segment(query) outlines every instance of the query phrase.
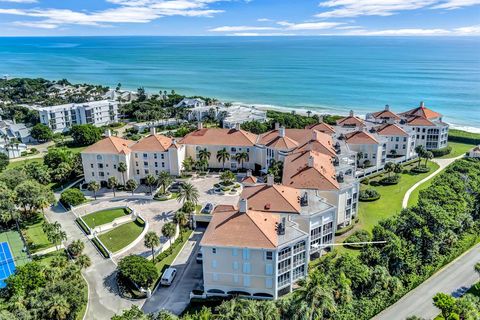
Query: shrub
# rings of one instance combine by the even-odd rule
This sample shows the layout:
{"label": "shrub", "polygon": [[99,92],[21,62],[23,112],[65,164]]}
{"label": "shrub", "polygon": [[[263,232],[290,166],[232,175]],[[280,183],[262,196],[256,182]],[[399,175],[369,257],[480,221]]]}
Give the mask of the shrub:
{"label": "shrub", "polygon": [[361,180],[361,184],[368,185],[369,185],[370,181],[370,179],[369,178],[365,178]]}
{"label": "shrub", "polygon": [[410,171],[410,172],[418,174],[422,173],[426,173],[430,171],[430,168],[426,166],[418,166],[413,167]]}
{"label": "shrub", "polygon": [[100,243],[98,239],[97,238],[93,238],[92,240],[93,244],[97,247],[100,252],[104,257],[105,258],[109,258],[110,255],[109,254],[105,249]]}
{"label": "shrub", "polygon": [[354,225],[355,224],[351,224],[348,226],[338,230],[335,232],[335,236],[339,236],[344,234],[352,229],[353,229]]}
{"label": "shrub", "polygon": [[70,253],[74,256],[77,256],[81,254],[84,249],[85,245],[84,244],[81,240],[76,240],[69,244],[67,248]]}
{"label": "shrub", "polygon": [[118,267],[120,274],[139,286],[145,288],[151,285],[155,280],[158,276],[158,272],[156,268],[154,263],[143,257],[135,255],[130,255],[120,260]]}
{"label": "shrub", "polygon": [[381,195],[374,189],[368,189],[364,190],[361,190],[359,193],[359,200],[362,201],[366,202],[371,201],[375,201],[379,199],[380,199]]}
{"label": "shrub", "polygon": [[382,185],[395,185],[399,183],[400,179],[400,175],[396,174],[395,175],[389,176],[383,178],[378,182]]}
{"label": "shrub", "polygon": [[[368,231],[364,230],[356,230],[352,235],[348,236],[344,242],[345,243],[368,242],[372,239]],[[354,248],[359,248],[363,246],[364,245],[347,244],[344,246]]]}
{"label": "shrub", "polygon": [[86,201],[86,199],[83,193],[78,189],[74,188],[70,188],[63,192],[62,192],[60,200],[61,201],[63,205],[73,207],[81,204]]}
{"label": "shrub", "polygon": [[432,153],[434,157],[439,157],[450,154],[452,150],[452,147],[450,146],[445,147],[440,149],[433,149],[429,151],[432,152]]}
{"label": "shrub", "polygon": [[86,235],[90,235],[90,231],[89,229],[80,218],[78,218],[75,220],[79,226]]}

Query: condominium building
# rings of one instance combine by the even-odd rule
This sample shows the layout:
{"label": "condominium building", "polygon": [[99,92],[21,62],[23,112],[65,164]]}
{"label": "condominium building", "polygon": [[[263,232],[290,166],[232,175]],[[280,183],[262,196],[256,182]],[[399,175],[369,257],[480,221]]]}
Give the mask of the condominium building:
{"label": "condominium building", "polygon": [[96,126],[101,126],[116,122],[118,121],[118,102],[110,100],[101,100],[82,103],[73,103],[69,104],[45,107],[34,107],[38,110],[40,118],[40,122],[50,127],[55,132],[62,132],[67,131],[72,126],[76,124],[92,124]]}
{"label": "condominium building", "polygon": [[294,283],[305,276],[307,272],[309,251],[308,240],[308,233],[302,231],[296,223],[279,214],[257,211],[249,209],[248,199],[241,199],[238,209],[231,206],[218,206],[213,213],[212,219],[200,243],[203,254],[203,264],[204,292],[209,296],[239,295],[256,298],[276,298],[291,291]]}

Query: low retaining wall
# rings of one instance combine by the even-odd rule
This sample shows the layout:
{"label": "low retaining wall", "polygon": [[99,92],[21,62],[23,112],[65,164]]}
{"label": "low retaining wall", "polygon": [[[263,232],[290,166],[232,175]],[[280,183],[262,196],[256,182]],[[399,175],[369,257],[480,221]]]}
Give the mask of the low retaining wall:
{"label": "low retaining wall", "polygon": [[141,234],[135,240],[125,247],[114,253],[109,255],[111,258],[122,254],[126,252],[132,248],[142,240],[147,232],[148,232],[149,226],[149,224],[147,220],[143,218],[140,214],[137,214],[136,217],[140,218],[143,222],[144,220],[144,228]]}

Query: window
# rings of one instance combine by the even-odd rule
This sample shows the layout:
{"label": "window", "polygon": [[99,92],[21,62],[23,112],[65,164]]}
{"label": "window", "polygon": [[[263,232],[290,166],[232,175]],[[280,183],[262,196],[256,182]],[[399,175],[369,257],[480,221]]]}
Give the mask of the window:
{"label": "window", "polygon": [[163,152],[161,155],[161,159],[164,160],[164,157],[165,159]]}
{"label": "window", "polygon": [[143,164],[144,166],[148,166],[148,162],[144,161]]}
{"label": "window", "polygon": [[165,167],[165,163],[163,161],[162,163],[162,168],[164,168]]}
{"label": "window", "polygon": [[91,168],[94,168],[94,164],[91,164]]}
{"label": "window", "polygon": [[239,262],[235,261],[233,263],[233,270],[238,270],[239,266],[238,267],[238,263]]}
{"label": "window", "polygon": [[97,155],[96,159],[97,157],[97,161],[101,161],[102,159],[102,155]]}
{"label": "window", "polygon": [[143,156],[143,158],[147,158],[148,156],[148,154],[144,153]]}
{"label": "window", "polygon": [[250,285],[250,277],[248,276],[244,276],[243,279],[243,283],[244,287],[249,287]]}
{"label": "window", "polygon": [[135,162],[135,164],[138,168],[138,162]]}
{"label": "window", "polygon": [[145,174],[149,174],[149,170],[147,169],[144,170]]}
{"label": "window", "polygon": [[113,166],[114,169],[117,169],[117,165],[115,163]]}
{"label": "window", "polygon": [[158,167],[158,162],[156,162],[154,163],[155,167]]}
{"label": "window", "polygon": [[216,254],[216,248],[212,248],[212,253],[215,254]]}
{"label": "window", "polygon": [[273,252],[269,251],[268,250],[265,254],[265,259],[268,260],[272,260],[273,258]]}
{"label": "window", "polygon": [[272,275],[273,273],[273,265],[271,264],[267,264],[266,267],[265,271],[266,275]]}
{"label": "window", "polygon": [[405,143],[407,141],[407,137],[404,137],[403,140]]}
{"label": "window", "polygon": [[158,175],[159,173],[159,171],[157,170],[155,170],[155,174]]}
{"label": "window", "polygon": [[138,176],[140,173],[140,172],[137,168],[136,173]]}
{"label": "window", "polygon": [[243,265],[243,273],[250,273],[251,271],[251,267],[250,263],[246,262]]}
{"label": "window", "polygon": [[398,144],[395,144],[395,149],[398,149]]}
{"label": "window", "polygon": [[157,154],[155,152],[154,157],[154,159],[157,159]]}
{"label": "window", "polygon": [[105,177],[104,172],[99,172],[99,176],[102,177],[104,177],[104,175]]}
{"label": "window", "polygon": [[95,174],[96,173],[92,172],[92,176],[95,176]]}
{"label": "window", "polygon": [[248,248],[244,248],[243,251],[243,258],[244,260],[248,260],[249,258],[249,250]]}
{"label": "window", "polygon": [[103,168],[103,164],[101,163],[99,163],[98,166],[99,169],[102,169]]}
{"label": "window", "polygon": [[231,152],[236,152],[237,151],[235,147],[232,147],[231,150]]}
{"label": "window", "polygon": [[399,142],[399,137],[396,137],[396,142]]}
{"label": "window", "polygon": [[136,152],[135,154],[135,158],[138,158],[138,154]]}

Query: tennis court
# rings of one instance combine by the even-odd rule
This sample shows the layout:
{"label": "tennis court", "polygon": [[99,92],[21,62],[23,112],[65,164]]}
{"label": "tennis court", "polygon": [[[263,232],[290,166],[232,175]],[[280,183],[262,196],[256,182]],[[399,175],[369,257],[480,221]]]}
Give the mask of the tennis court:
{"label": "tennis court", "polygon": [[0,288],[5,286],[4,280],[14,272],[16,267],[24,264],[30,261],[27,254],[23,249],[24,245],[20,235],[17,231],[9,230],[11,231],[1,231],[0,234]]}

